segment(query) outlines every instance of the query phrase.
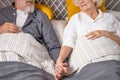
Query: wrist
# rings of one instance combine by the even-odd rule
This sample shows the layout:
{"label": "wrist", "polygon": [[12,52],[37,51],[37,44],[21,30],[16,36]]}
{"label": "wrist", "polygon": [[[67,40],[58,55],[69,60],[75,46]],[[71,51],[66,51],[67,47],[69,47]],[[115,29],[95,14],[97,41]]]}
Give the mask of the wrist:
{"label": "wrist", "polygon": [[64,62],[60,59],[59,59],[55,62],[58,63],[62,63]]}
{"label": "wrist", "polygon": [[110,32],[105,30],[104,31],[103,36],[107,37],[108,38],[109,38]]}

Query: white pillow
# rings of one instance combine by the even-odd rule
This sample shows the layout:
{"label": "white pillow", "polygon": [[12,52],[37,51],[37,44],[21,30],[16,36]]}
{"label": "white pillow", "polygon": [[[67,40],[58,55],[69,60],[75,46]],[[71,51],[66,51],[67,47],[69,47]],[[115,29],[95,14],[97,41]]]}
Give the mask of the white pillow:
{"label": "white pillow", "polygon": [[107,10],[107,12],[113,14],[120,22],[120,11],[111,10]]}
{"label": "white pillow", "polygon": [[62,38],[64,29],[67,23],[67,21],[63,20],[52,20],[51,22],[55,31],[56,34],[60,42],[61,45],[62,43]]}

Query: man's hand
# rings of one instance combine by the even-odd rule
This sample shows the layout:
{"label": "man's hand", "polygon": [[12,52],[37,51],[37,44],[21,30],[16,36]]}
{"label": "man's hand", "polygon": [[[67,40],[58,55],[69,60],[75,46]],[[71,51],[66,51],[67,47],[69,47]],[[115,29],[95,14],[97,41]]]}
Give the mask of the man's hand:
{"label": "man's hand", "polygon": [[16,33],[20,32],[19,28],[17,28],[19,27],[12,23],[6,23],[0,26],[0,34],[5,33]]}
{"label": "man's hand", "polygon": [[55,80],[61,80],[63,76],[65,76],[68,72],[68,64],[66,63],[57,63],[55,67]]}
{"label": "man's hand", "polygon": [[104,30],[94,30],[96,31],[92,31],[85,35],[86,38],[87,36],[87,39],[92,40],[93,40],[97,38],[101,37],[105,36],[103,37],[108,37],[109,33],[108,31]]}

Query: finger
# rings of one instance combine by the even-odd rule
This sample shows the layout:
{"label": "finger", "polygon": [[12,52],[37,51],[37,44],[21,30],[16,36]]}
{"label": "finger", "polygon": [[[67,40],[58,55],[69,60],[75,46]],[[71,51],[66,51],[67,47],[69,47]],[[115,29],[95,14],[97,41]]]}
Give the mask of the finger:
{"label": "finger", "polygon": [[64,72],[66,75],[69,71],[68,67],[64,67]]}
{"label": "finger", "polygon": [[63,78],[62,77],[58,78],[60,77],[54,77],[55,80],[63,80]]}
{"label": "finger", "polygon": [[7,31],[8,33],[12,33],[14,31],[12,29],[8,29]]}
{"label": "finger", "polygon": [[68,63],[63,63],[61,67],[63,68],[65,74],[69,73],[68,72]]}
{"label": "finger", "polygon": [[6,32],[11,33],[16,33],[19,32],[13,29],[8,29],[8,31]]}
{"label": "finger", "polygon": [[55,69],[56,73],[58,73],[58,74],[63,76],[68,73],[68,64],[66,63],[64,63],[60,65],[57,65]]}
{"label": "finger", "polygon": [[63,76],[61,77],[60,77],[56,75],[55,79],[56,78],[58,80],[63,80]]}
{"label": "finger", "polygon": [[62,66],[67,67],[68,67],[68,63],[63,63]]}
{"label": "finger", "polygon": [[57,73],[62,75],[62,74],[64,70],[64,68],[63,70],[60,66],[56,68],[56,71]]}
{"label": "finger", "polygon": [[90,38],[91,40],[97,37],[95,36],[97,35],[91,35],[87,37],[88,41]]}
{"label": "finger", "polygon": [[57,68],[56,69],[61,71],[63,68],[59,65],[55,67]]}
{"label": "finger", "polygon": [[[65,69],[60,69],[62,70],[56,68],[55,72],[58,77],[62,77],[66,74],[64,70]],[[60,68],[60,67],[59,66],[59,68]]]}
{"label": "finger", "polygon": [[63,70],[65,66],[66,68],[67,64],[63,63],[59,65],[56,67],[60,70]]}
{"label": "finger", "polygon": [[58,79],[62,77],[62,75],[56,72],[55,71],[55,75]]}
{"label": "finger", "polygon": [[6,23],[9,28],[15,30],[16,31],[20,31],[18,26],[13,23]]}
{"label": "finger", "polygon": [[15,31],[19,31],[19,30],[18,26],[14,25],[12,25],[11,24],[10,29],[13,29]]}
{"label": "finger", "polygon": [[59,80],[59,76],[58,78],[56,75],[54,76],[55,80]]}
{"label": "finger", "polygon": [[86,33],[85,37],[89,37],[89,36],[94,34],[94,32],[91,32],[87,34]]}
{"label": "finger", "polygon": [[63,66],[65,67],[61,66],[60,67],[62,68],[61,73],[64,74],[68,73],[68,66]]}

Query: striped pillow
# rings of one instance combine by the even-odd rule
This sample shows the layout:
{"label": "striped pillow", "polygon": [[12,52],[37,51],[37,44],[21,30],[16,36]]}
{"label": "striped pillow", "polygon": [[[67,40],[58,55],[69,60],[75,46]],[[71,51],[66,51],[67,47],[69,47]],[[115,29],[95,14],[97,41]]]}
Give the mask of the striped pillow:
{"label": "striped pillow", "polygon": [[120,0],[106,0],[106,6],[107,10],[113,10],[120,11]]}

